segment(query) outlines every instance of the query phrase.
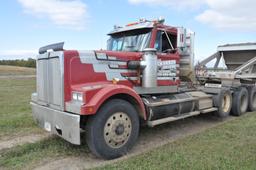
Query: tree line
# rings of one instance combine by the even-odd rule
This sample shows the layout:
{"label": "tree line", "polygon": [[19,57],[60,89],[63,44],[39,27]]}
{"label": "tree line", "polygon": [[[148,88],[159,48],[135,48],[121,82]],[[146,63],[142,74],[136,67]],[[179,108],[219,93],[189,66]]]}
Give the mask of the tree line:
{"label": "tree line", "polygon": [[31,58],[26,59],[28,60],[23,59],[9,60],[0,60],[0,65],[9,65],[13,66],[28,67],[35,68],[36,66],[36,60]]}

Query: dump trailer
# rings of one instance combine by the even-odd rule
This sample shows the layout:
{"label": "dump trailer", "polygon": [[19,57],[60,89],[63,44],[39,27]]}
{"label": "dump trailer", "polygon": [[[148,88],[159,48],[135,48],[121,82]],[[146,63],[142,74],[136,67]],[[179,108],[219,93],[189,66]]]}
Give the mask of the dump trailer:
{"label": "dump trailer", "polygon": [[[232,107],[231,111],[233,115],[237,115],[238,116],[245,112],[248,108],[249,111],[256,111],[255,79],[256,81],[256,43],[240,43],[238,44],[228,44],[217,47],[217,52],[200,62],[196,67],[196,72],[197,78],[201,85],[204,85],[204,91],[208,93],[214,93],[213,89],[208,87],[220,87],[229,89],[232,94],[233,99],[232,102]],[[211,62],[212,67],[208,68],[205,66]]]}
{"label": "dump trailer", "polygon": [[[136,142],[141,124],[151,127],[201,114],[212,113],[223,118],[229,116],[229,114],[240,115],[248,110],[256,111],[255,64],[255,44],[244,44],[219,46],[217,52],[194,67],[194,32],[184,28],[165,25],[163,19],[151,21],[143,19],[137,22],[128,24],[123,27],[115,26],[113,31],[108,34],[107,50],[93,50],[89,51],[63,50],[64,43],[59,43],[46,46],[39,49],[39,54],[37,58],[37,91],[31,95],[31,103],[33,116],[38,125],[48,131],[59,136],[73,144],[81,145],[81,131],[86,133],[86,141],[90,149],[95,155],[107,159],[117,158],[127,153]],[[213,68],[206,68],[207,63],[215,59],[217,63]],[[226,68],[218,68],[221,58],[225,60]]]}

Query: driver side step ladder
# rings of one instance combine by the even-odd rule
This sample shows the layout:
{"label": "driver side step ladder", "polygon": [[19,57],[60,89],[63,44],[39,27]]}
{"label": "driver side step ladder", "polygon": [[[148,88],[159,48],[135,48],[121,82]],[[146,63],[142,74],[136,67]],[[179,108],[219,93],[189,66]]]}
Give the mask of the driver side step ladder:
{"label": "driver side step ladder", "polygon": [[200,113],[200,111],[194,111],[192,112],[191,112],[183,114],[177,116],[173,116],[164,118],[151,121],[147,121],[147,125],[150,127],[154,127],[154,126],[169,122],[170,122],[182,119],[193,116],[199,115]]}

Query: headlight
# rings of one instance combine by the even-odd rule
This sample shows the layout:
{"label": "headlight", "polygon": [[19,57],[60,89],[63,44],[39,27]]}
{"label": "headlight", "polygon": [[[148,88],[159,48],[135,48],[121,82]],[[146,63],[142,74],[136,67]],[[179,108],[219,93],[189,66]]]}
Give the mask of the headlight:
{"label": "headlight", "polygon": [[79,92],[72,92],[72,99],[75,101],[81,101],[82,103],[83,99],[83,94]]}
{"label": "headlight", "polygon": [[77,96],[77,100],[79,101],[83,101],[83,95],[80,93],[78,93]]}
{"label": "headlight", "polygon": [[77,100],[78,98],[78,97],[77,93],[72,92],[74,93],[72,93],[72,98],[73,100]]}

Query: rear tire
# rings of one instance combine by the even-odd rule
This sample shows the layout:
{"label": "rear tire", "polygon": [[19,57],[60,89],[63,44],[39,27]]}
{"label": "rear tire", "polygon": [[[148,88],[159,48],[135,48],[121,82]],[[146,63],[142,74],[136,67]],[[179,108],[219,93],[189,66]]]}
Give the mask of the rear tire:
{"label": "rear tire", "polygon": [[248,107],[249,102],[248,97],[248,92],[246,88],[243,87],[239,89],[240,90],[235,91],[233,95],[232,110],[231,110],[233,115],[238,116],[239,116],[246,112]]}
{"label": "rear tire", "polygon": [[252,87],[248,87],[248,91],[249,95],[248,93],[249,97],[247,98],[249,98],[248,111],[256,111],[256,87],[254,86],[250,86]]}
{"label": "rear tire", "polygon": [[121,156],[127,153],[132,147],[135,143],[138,137],[139,131],[139,118],[137,112],[133,106],[128,102],[124,100],[118,99],[112,99],[103,105],[97,113],[97,114],[89,118],[86,128],[86,137],[87,143],[90,149],[96,156],[101,157],[105,159],[113,159]]}
{"label": "rear tire", "polygon": [[215,112],[215,115],[221,118],[225,118],[225,117],[229,116],[231,110],[232,104],[232,97],[231,93],[229,89],[221,89],[221,90],[218,94],[213,96],[213,98],[214,106],[218,107],[218,111]]}

